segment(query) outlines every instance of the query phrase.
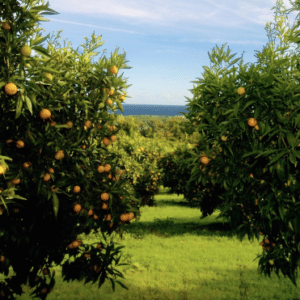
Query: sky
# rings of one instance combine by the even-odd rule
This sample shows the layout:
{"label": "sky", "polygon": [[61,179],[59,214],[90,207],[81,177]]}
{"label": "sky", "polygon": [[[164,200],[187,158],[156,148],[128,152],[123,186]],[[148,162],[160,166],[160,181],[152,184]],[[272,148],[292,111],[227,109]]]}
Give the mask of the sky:
{"label": "sky", "polygon": [[[235,59],[243,56],[243,64],[250,63],[257,63],[258,59],[255,50],[262,51],[269,41],[265,27],[267,22],[275,22],[275,10],[270,9],[276,5],[276,0],[184,0],[138,0],[119,1],[115,0],[49,0],[49,7],[60,13],[56,15],[44,15],[50,22],[40,22],[40,26],[46,30],[41,32],[43,36],[55,36],[58,31],[63,30],[59,42],[63,48],[65,38],[67,43],[71,41],[71,47],[75,50],[79,47],[80,54],[84,49],[79,45],[85,43],[84,36],[90,40],[94,31],[96,37],[102,36],[101,40],[106,42],[95,51],[100,53],[92,60],[96,62],[103,54],[102,50],[106,49],[105,55],[108,59],[118,46],[120,55],[126,52],[127,65],[132,69],[119,69],[118,76],[123,73],[123,78],[127,78],[127,84],[132,84],[127,90],[127,95],[133,98],[127,98],[123,104],[182,105],[187,105],[188,101],[185,97],[193,99],[193,95],[190,90],[196,85],[193,81],[203,77],[204,71],[203,66],[210,68],[214,66],[208,55],[217,45],[220,49],[225,42],[224,52],[231,48],[231,54],[236,53]],[[288,14],[291,29],[299,11],[295,11]],[[286,10],[292,7],[288,0],[283,0]],[[280,44],[277,37],[275,47]],[[47,44],[43,43],[43,47],[47,48]]]}

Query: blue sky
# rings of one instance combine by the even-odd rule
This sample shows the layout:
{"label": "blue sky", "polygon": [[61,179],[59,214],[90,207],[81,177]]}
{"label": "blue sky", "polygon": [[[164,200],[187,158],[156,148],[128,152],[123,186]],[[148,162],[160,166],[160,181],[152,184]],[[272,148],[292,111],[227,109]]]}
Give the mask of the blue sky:
{"label": "blue sky", "polygon": [[[225,51],[230,47],[232,54],[236,53],[235,59],[243,55],[244,63],[256,63],[258,59],[255,50],[262,51],[269,41],[267,36],[267,32],[264,28],[267,22],[275,22],[274,17],[275,10],[270,9],[276,5],[276,0],[229,0],[225,1],[217,0],[159,0],[129,0],[125,1],[109,0],[49,0],[49,7],[57,11],[59,15],[44,15],[51,22],[41,22],[40,26],[44,28],[43,37],[54,31],[54,36],[62,29],[60,42],[63,48],[65,39],[70,42],[73,49],[79,48],[80,53],[84,49],[79,45],[85,43],[84,36],[90,40],[94,30],[96,37],[102,35],[102,40],[106,42],[95,51],[100,53],[92,61],[96,61],[101,57],[103,49],[106,49],[105,57],[110,58],[110,54],[118,47],[120,55],[126,52],[127,65],[132,69],[119,70],[118,76],[123,72],[123,77],[128,78],[127,84],[133,84],[127,90],[127,94],[133,98],[127,98],[124,104],[141,104],[188,105],[185,97],[192,98],[193,94],[189,91],[195,84],[190,82],[203,77],[204,70],[202,66],[212,67],[208,54],[217,44],[220,48],[226,42]],[[290,28],[292,27],[298,12],[288,13]],[[287,9],[292,7],[288,0],[284,0],[284,4]],[[280,45],[277,37],[275,46]]]}

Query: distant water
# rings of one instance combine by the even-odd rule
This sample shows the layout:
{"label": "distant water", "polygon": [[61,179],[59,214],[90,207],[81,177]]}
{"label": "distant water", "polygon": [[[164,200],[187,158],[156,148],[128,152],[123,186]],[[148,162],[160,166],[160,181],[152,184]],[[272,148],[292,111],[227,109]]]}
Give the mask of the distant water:
{"label": "distant water", "polygon": [[134,116],[139,115],[160,116],[185,116],[179,112],[183,112],[187,113],[187,106],[181,105],[164,105],[132,104],[122,104],[124,110],[123,114],[119,109],[114,112],[113,112],[108,109],[109,114],[110,113],[114,113],[118,115],[122,115],[127,116],[131,115]]}

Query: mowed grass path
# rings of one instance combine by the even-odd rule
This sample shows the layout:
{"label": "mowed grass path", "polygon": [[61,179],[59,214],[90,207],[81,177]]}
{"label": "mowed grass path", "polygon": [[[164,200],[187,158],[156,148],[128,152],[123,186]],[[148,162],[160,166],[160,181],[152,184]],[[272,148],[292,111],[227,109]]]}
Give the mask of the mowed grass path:
{"label": "mowed grass path", "polygon": [[[121,262],[130,263],[130,266],[117,267],[124,275],[125,279],[118,279],[130,289],[123,289],[117,284],[114,293],[109,279],[98,291],[98,281],[94,284],[74,281],[68,283],[62,281],[60,267],[53,267],[56,271],[56,285],[47,299],[65,299],[132,300],[177,299],[199,300],[212,299],[248,299],[252,300],[277,299],[300,299],[300,288],[294,287],[288,278],[284,278],[280,271],[281,280],[273,273],[270,278],[261,276],[257,270],[258,260],[253,261],[260,252],[262,248],[259,244],[262,240],[251,242],[246,238],[241,242],[231,235],[228,226],[220,220],[215,220],[219,212],[200,221],[201,214],[199,208],[190,208],[182,196],[161,194],[156,195],[157,207],[141,207],[142,216],[139,221],[134,220],[128,228],[123,240],[116,237],[115,241],[124,246]],[[16,297],[16,299],[32,299],[29,295],[31,291],[25,285],[26,294]],[[82,235],[83,242],[97,242],[93,235],[86,236]],[[296,282],[300,287],[300,279]],[[1,274],[0,280],[5,277]]]}

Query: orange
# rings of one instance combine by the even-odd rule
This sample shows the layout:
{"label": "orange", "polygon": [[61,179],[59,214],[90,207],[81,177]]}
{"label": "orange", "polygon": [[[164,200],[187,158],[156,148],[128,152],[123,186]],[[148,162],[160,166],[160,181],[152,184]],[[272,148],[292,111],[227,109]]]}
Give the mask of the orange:
{"label": "orange", "polygon": [[121,101],[124,101],[125,99],[124,95],[123,97],[122,95],[120,98]]}
{"label": "orange", "polygon": [[74,207],[74,211],[77,213],[81,211],[82,207],[80,204],[76,204]]}
{"label": "orange", "polygon": [[31,52],[31,48],[28,46],[26,45],[21,48],[21,53],[23,56],[30,57]]}
{"label": "orange", "polygon": [[201,162],[201,163],[206,165],[207,164],[208,164],[210,160],[207,156],[203,156],[203,158],[202,156],[200,160]]}
{"label": "orange", "polygon": [[110,144],[110,140],[108,138],[104,137],[102,141],[105,146],[109,146]]}
{"label": "orange", "polygon": [[62,159],[64,156],[63,150],[59,150],[55,155],[55,159],[58,160]]}
{"label": "orange", "polygon": [[102,127],[99,125],[97,125],[97,129],[100,130]]}
{"label": "orange", "polygon": [[102,193],[101,195],[101,199],[104,201],[108,201],[109,199],[109,194],[107,193]]}
{"label": "orange", "polygon": [[94,215],[92,214],[94,213],[92,209],[90,209],[88,213],[88,216]]}
{"label": "orange", "polygon": [[254,82],[252,81],[254,80],[250,79],[250,83]]}
{"label": "orange", "polygon": [[92,126],[92,122],[89,120],[85,122],[85,127],[90,128]]}
{"label": "orange", "polygon": [[111,168],[112,167],[108,164],[107,163],[104,167],[105,172],[110,172]]}
{"label": "orange", "polygon": [[19,177],[18,179],[14,179],[10,181],[14,184],[19,184],[21,180],[20,179]]}
{"label": "orange", "polygon": [[10,82],[6,84],[5,87],[5,92],[9,95],[11,96],[16,94],[17,92],[17,86],[13,83]]}
{"label": "orange", "polygon": [[49,181],[51,177],[50,176],[48,173],[46,175],[45,173],[44,180],[45,181]]}
{"label": "orange", "polygon": [[50,173],[54,173],[54,169],[53,168],[49,168],[49,170],[48,170]]}
{"label": "orange", "polygon": [[117,74],[118,72],[118,68],[115,66],[114,66],[110,68],[109,71],[114,74]]}
{"label": "orange", "polygon": [[76,193],[79,193],[81,189],[80,186],[75,186],[73,190],[75,194]]}
{"label": "orange", "polygon": [[249,126],[254,127],[257,125],[257,120],[253,119],[255,118],[250,118],[247,123],[248,123]]}
{"label": "orange", "polygon": [[108,210],[108,204],[104,203],[102,205],[102,209],[107,210]]}
{"label": "orange", "polygon": [[254,178],[253,174],[251,172],[250,177],[253,178]]}
{"label": "orange", "polygon": [[241,95],[245,93],[245,89],[243,87],[239,87],[241,88],[238,88],[237,92],[240,96]]}
{"label": "orange", "polygon": [[103,173],[105,171],[105,167],[103,166],[99,166],[97,169],[99,173]]}
{"label": "orange", "polygon": [[114,102],[110,99],[109,98],[106,102],[109,106]]}
{"label": "orange", "polygon": [[23,141],[19,140],[16,142],[16,147],[19,148],[23,148],[25,144],[24,143]]}
{"label": "orange", "polygon": [[109,138],[113,141],[111,142],[115,142],[117,138],[115,135],[113,135]]}
{"label": "orange", "polygon": [[11,30],[9,29],[11,28],[8,22],[4,22],[3,25],[3,29],[7,30]]}
{"label": "orange", "polygon": [[112,220],[111,215],[110,213],[109,215],[105,215],[104,217],[106,221],[111,221]]}
{"label": "orange", "polygon": [[110,96],[114,94],[114,90],[113,89],[109,89],[111,90],[108,90],[108,93]]}
{"label": "orange", "polygon": [[227,139],[227,137],[223,135],[221,138],[222,141],[226,141]]}
{"label": "orange", "polygon": [[42,109],[40,112],[40,117],[44,120],[49,119],[51,117],[51,113],[49,109]]}
{"label": "orange", "polygon": [[256,130],[259,130],[259,126],[257,124],[255,127]]}
{"label": "orange", "polygon": [[30,164],[26,162],[23,163],[23,168],[27,169],[28,167],[29,169]]}
{"label": "orange", "polygon": [[126,214],[121,214],[120,216],[120,220],[124,222],[128,221],[128,215]]}

